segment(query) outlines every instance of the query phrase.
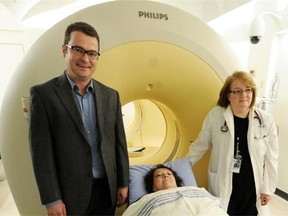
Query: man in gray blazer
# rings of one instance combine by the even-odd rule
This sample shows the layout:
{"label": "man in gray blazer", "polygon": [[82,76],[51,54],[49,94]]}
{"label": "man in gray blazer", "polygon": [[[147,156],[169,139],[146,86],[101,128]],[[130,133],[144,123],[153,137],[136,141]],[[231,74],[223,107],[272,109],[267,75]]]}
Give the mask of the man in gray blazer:
{"label": "man in gray blazer", "polygon": [[92,75],[96,68],[99,56],[99,37],[95,29],[87,23],[77,22],[67,26],[62,50],[66,65],[66,69],[62,75],[42,84],[31,87],[30,123],[29,136],[32,159],[35,175],[42,203],[46,206],[48,215],[113,215],[117,206],[121,206],[126,203],[128,194],[129,174],[129,163],[120,102],[118,92],[93,79]]}

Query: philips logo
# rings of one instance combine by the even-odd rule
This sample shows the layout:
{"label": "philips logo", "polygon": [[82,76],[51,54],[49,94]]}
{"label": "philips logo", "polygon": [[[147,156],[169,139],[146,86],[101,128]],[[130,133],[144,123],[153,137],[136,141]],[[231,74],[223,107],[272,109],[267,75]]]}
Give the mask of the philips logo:
{"label": "philips logo", "polygon": [[148,12],[140,11],[138,12],[139,18],[157,19],[160,20],[168,20],[168,16],[169,15],[160,13]]}

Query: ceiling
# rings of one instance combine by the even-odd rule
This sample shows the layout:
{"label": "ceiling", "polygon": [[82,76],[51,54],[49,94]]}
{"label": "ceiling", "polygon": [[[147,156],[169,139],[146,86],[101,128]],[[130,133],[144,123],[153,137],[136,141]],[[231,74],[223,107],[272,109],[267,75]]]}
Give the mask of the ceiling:
{"label": "ceiling", "polygon": [[[148,0],[150,1],[159,2],[178,8],[195,16],[209,25],[229,42],[239,41],[247,38],[247,30],[254,17],[259,15],[264,12],[277,12],[278,14],[285,15],[285,28],[288,28],[288,0]],[[126,2],[129,0],[60,0],[0,0],[0,9],[1,13],[5,13],[5,17],[10,17],[6,20],[0,19],[0,29],[16,29],[23,28],[26,30],[37,29],[43,32],[49,29],[55,24],[61,20],[78,11],[91,6],[107,2],[119,1]],[[140,1],[138,2],[149,1],[147,0],[134,0],[133,2]]]}

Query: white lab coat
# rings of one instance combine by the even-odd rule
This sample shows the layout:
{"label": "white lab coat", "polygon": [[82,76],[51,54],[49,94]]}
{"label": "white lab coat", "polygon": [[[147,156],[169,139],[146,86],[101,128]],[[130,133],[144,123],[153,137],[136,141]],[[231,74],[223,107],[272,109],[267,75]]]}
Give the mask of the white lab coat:
{"label": "white lab coat", "polygon": [[[233,174],[231,170],[233,156],[234,154],[234,125],[233,114],[230,106],[223,108],[219,106],[215,106],[207,115],[203,123],[201,131],[198,137],[191,145],[187,155],[190,159],[193,166],[211,146],[212,148],[208,173],[208,189],[210,193],[221,198],[223,204],[227,209],[232,189],[232,178]],[[260,194],[262,193],[272,195],[276,189],[278,177],[277,166],[278,168],[278,141],[276,125],[274,123],[270,114],[257,108],[252,108],[249,113],[249,124],[247,137],[248,143],[248,147],[251,159],[254,174],[257,197],[257,204],[258,212],[261,212]],[[227,132],[222,132],[220,127],[224,125],[225,120],[229,129]],[[254,110],[258,113],[260,121],[257,119]]]}

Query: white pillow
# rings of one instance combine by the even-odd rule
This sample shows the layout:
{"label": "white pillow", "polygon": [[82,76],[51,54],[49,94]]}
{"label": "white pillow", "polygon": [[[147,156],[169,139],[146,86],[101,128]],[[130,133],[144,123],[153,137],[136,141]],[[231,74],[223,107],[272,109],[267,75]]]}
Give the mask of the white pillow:
{"label": "white pillow", "polygon": [[[129,193],[129,204],[131,204],[136,201],[140,198],[147,193],[145,188],[144,177],[149,171],[151,169],[157,165],[131,165],[130,167],[130,171],[129,176],[130,174]],[[189,158],[185,157],[187,158],[182,158],[172,161],[164,163],[162,164],[168,167],[173,169],[177,173],[179,177],[181,177],[185,186],[197,186],[195,178],[193,173],[191,164]]]}

